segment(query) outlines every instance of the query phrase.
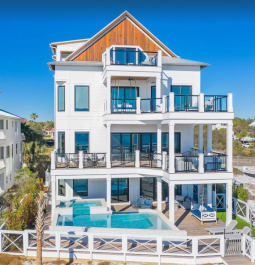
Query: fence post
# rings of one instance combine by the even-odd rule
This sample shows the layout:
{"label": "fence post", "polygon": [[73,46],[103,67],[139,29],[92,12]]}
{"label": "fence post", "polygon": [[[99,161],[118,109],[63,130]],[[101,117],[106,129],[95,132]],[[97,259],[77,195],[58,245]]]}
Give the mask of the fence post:
{"label": "fence post", "polygon": [[192,239],[192,254],[194,258],[195,263],[196,265],[196,258],[198,254],[198,237],[197,239],[196,237]]}
{"label": "fence post", "polygon": [[254,252],[255,248],[255,239],[252,239],[251,237],[251,262],[254,263],[255,261],[255,250]]}
{"label": "fence post", "polygon": [[127,235],[122,235],[122,251],[124,256],[124,260],[122,261],[126,262],[126,256],[128,244],[127,239],[128,241]]}
{"label": "fence post", "polygon": [[88,236],[89,240],[89,247],[90,257],[90,261],[94,260],[93,259],[93,255],[94,241],[93,243],[94,238],[93,234],[89,234]]}
{"label": "fence post", "polygon": [[224,257],[225,255],[225,242],[224,235],[220,237],[220,248],[221,256]]}
{"label": "fence post", "polygon": [[61,241],[61,237],[60,233],[55,233],[56,244],[57,254],[57,258],[60,259],[60,255]]}
{"label": "fence post", "polygon": [[28,234],[27,230],[24,230],[23,239],[23,251],[25,256],[27,257],[28,255],[28,251],[27,249],[29,245]]}
{"label": "fence post", "polygon": [[250,211],[248,203],[245,203],[246,207],[246,217],[245,217],[247,222],[250,223]]}
{"label": "fence post", "polygon": [[137,150],[135,152],[135,167],[138,167],[136,168],[140,167],[140,152],[141,151]]}

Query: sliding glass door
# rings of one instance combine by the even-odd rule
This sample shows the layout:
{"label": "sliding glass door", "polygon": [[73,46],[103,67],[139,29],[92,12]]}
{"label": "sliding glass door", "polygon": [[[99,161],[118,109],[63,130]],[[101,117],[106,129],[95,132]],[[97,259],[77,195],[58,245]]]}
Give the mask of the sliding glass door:
{"label": "sliding glass door", "polygon": [[[162,152],[164,151],[168,153],[169,151],[169,134],[167,133],[162,133]],[[181,153],[181,133],[179,132],[175,132],[175,153]]]}
{"label": "sliding glass door", "polygon": [[192,95],[192,87],[190,86],[172,86],[170,91],[175,93],[175,109],[176,111],[180,110],[185,110],[186,106],[190,105],[192,100],[192,97],[187,97],[190,95]]}
{"label": "sliding glass door", "polygon": [[111,183],[111,202],[113,203],[128,202],[129,200],[129,179],[127,178],[112,178]]}

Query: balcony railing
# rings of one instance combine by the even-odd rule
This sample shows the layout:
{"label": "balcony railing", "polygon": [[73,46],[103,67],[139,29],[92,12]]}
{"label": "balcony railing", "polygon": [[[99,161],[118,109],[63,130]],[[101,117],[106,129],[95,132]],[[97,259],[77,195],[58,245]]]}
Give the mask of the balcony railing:
{"label": "balcony railing", "polygon": [[135,114],[136,112],[136,99],[113,99],[112,102],[112,107],[111,112],[114,114],[119,114],[117,113],[124,114]]}
{"label": "balcony railing", "polygon": [[106,153],[84,153],[83,156],[83,167],[86,168],[93,168],[106,167]]}
{"label": "balcony railing", "polygon": [[198,95],[175,95],[174,102],[175,111],[198,111],[199,109],[199,104],[198,106],[199,99],[198,101],[199,97]]}
{"label": "balcony railing", "polygon": [[162,113],[162,98],[148,98],[146,99],[141,99],[141,113]]}
{"label": "balcony railing", "polygon": [[162,166],[162,154],[160,153],[149,153],[141,152],[140,155],[140,167],[158,168],[161,168]]}
{"label": "balcony railing", "polygon": [[175,157],[175,171],[178,172],[198,172],[199,161],[199,157],[197,156],[188,156],[180,155]]}
{"label": "balcony railing", "polygon": [[135,152],[124,152],[122,153],[111,153],[111,167],[135,167]]}
{"label": "balcony railing", "polygon": [[79,166],[79,154],[75,153],[67,153],[63,154],[61,153],[57,153],[56,156],[57,161],[56,166],[58,168],[78,168]]}
{"label": "balcony railing", "polygon": [[110,53],[110,61],[111,65],[129,65],[148,66],[157,66],[158,56],[158,52],[142,51],[136,51],[129,49],[125,49],[127,50],[111,50]]}
{"label": "balcony railing", "polygon": [[204,98],[204,111],[207,112],[227,112],[228,110],[227,102],[228,96],[224,95],[223,96],[213,95],[205,95]]}
{"label": "balcony railing", "polygon": [[212,153],[214,154],[212,155],[208,155],[204,156],[204,170],[205,172],[216,171],[226,171],[227,169],[226,163],[227,161],[227,155],[223,154]]}

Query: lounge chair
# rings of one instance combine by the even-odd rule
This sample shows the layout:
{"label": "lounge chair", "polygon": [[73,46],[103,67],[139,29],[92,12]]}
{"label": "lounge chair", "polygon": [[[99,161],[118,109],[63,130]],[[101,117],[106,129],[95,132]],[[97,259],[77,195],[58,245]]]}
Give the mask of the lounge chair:
{"label": "lounge chair", "polygon": [[191,210],[190,211],[191,215],[192,215],[201,221],[201,223],[208,221],[216,221],[216,212],[210,207],[205,204],[201,205],[199,204],[193,204],[193,206]]}
{"label": "lounge chair", "polygon": [[144,209],[148,209],[152,208],[152,205],[153,201],[152,200],[144,199],[142,201],[141,208]]}
{"label": "lounge chair", "polygon": [[229,224],[228,226],[224,227],[208,228],[206,229],[209,233],[214,235],[217,234],[221,234],[225,232],[223,231],[233,231],[231,230],[235,229],[236,226],[238,222],[236,220],[232,220]]}
{"label": "lounge chair", "polygon": [[177,201],[179,205],[182,209],[189,210],[191,209],[191,198],[187,197],[188,196],[176,195],[175,197],[175,201]]}
{"label": "lounge chair", "polygon": [[140,208],[143,200],[141,197],[137,197],[133,202],[131,202],[132,207],[135,208]]}

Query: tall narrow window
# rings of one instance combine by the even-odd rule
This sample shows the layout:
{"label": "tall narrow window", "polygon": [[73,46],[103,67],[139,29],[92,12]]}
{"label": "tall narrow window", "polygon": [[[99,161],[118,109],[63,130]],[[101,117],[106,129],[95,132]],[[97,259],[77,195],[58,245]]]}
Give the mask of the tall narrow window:
{"label": "tall narrow window", "polygon": [[6,158],[9,158],[10,156],[10,146],[7,146],[6,149]]}
{"label": "tall narrow window", "polygon": [[13,147],[13,143],[12,146],[12,159],[14,156]]}
{"label": "tall narrow window", "polygon": [[58,86],[58,111],[65,111],[65,86]]}
{"label": "tall narrow window", "polygon": [[65,196],[66,192],[65,187],[65,179],[59,179],[58,182],[58,195],[61,196]]}
{"label": "tall narrow window", "polygon": [[89,87],[87,86],[75,86],[75,111],[89,111]]}
{"label": "tall narrow window", "polygon": [[0,130],[3,130],[4,128],[4,120],[0,120]]}
{"label": "tall narrow window", "polygon": [[78,153],[80,151],[89,152],[89,133],[87,132],[75,132],[75,153]]}
{"label": "tall narrow window", "polygon": [[17,132],[17,121],[15,121],[15,132]]}
{"label": "tall narrow window", "polygon": [[6,120],[6,130],[8,130],[8,120]]}
{"label": "tall narrow window", "polygon": [[4,147],[0,147],[0,159],[4,159]]}
{"label": "tall narrow window", "polygon": [[58,132],[58,153],[63,153],[61,154],[65,153],[65,132]]}
{"label": "tall narrow window", "polygon": [[16,156],[17,154],[18,148],[18,144],[16,144]]}

